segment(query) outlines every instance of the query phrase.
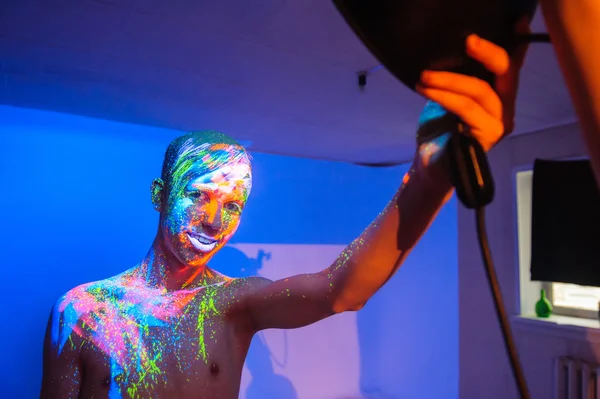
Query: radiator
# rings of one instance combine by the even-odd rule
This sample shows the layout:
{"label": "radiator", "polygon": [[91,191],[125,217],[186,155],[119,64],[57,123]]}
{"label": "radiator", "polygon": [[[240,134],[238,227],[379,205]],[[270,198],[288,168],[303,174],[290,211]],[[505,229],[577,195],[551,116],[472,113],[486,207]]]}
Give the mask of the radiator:
{"label": "radiator", "polygon": [[555,372],[555,380],[554,399],[600,399],[600,365],[587,362],[580,360],[567,357],[557,357],[554,362]]}

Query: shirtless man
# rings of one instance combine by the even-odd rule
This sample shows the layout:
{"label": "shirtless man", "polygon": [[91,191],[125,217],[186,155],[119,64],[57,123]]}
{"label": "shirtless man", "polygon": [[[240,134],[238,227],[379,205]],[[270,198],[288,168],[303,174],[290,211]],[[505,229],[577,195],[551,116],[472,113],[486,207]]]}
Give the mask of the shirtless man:
{"label": "shirtless man", "polygon": [[[120,275],[74,288],[58,299],[49,319],[44,348],[43,398],[197,398],[234,399],[238,397],[242,368],[253,335],[262,329],[302,327],[341,312],[359,310],[395,272],[451,194],[451,186],[444,165],[443,137],[420,144],[413,165],[393,199],[372,224],[328,267],[319,273],[299,275],[277,281],[256,277],[233,279],[209,269],[207,262],[234,235],[251,188],[251,169],[249,157],[241,146],[227,136],[213,132],[187,134],[173,141],[167,149],[161,178],[152,183],[152,202],[160,217],[157,235],[146,257],[136,266]],[[518,73],[525,51],[510,62],[505,51],[472,35],[467,40],[468,53],[498,76],[497,93],[486,83],[470,77],[441,72],[424,73],[419,91],[426,97],[461,117],[486,150],[490,149],[512,125]]]}

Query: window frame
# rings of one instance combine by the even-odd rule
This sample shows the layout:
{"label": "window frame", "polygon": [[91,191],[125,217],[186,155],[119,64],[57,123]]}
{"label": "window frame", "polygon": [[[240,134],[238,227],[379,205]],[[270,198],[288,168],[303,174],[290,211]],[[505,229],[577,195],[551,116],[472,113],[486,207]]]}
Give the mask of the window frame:
{"label": "window frame", "polygon": [[[520,208],[519,195],[519,182],[518,175],[522,172],[529,172],[533,173],[533,163],[515,167],[512,172],[514,196],[514,216],[516,243],[516,258],[518,281],[518,295],[519,313],[524,315],[523,302],[532,302],[532,298],[536,297],[539,299],[539,290],[533,287],[539,287],[545,290],[547,298],[553,306],[553,314],[564,316],[588,319],[598,319],[600,316],[600,310],[590,310],[571,307],[559,306],[555,306],[553,298],[553,282],[546,282],[532,281],[528,278],[529,282],[528,287],[523,287],[523,275],[525,271],[529,276],[530,270],[530,264],[531,242],[526,250],[523,247],[522,239],[521,241],[519,206]],[[589,160],[589,156],[575,156],[577,157],[556,158],[555,160]],[[522,264],[522,258],[524,250],[528,252],[529,264]],[[533,312],[534,308],[525,311]],[[524,296],[527,296],[529,300],[525,300]],[[531,224],[531,216],[528,219]],[[528,292],[533,290],[537,292]]]}

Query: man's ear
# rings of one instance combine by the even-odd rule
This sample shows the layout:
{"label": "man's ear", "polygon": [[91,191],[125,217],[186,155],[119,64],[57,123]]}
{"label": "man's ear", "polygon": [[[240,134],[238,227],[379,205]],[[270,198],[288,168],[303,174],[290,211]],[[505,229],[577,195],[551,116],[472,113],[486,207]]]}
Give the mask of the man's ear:
{"label": "man's ear", "polygon": [[157,178],[153,180],[151,187],[151,198],[154,209],[159,212],[162,210],[163,202],[164,183],[161,178]]}

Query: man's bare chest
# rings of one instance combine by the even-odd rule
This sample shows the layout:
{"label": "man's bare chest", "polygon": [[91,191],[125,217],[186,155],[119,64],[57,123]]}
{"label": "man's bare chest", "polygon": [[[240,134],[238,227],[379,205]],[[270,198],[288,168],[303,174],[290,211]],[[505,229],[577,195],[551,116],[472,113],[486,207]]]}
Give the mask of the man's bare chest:
{"label": "man's bare chest", "polygon": [[190,385],[202,385],[224,374],[232,374],[228,378],[234,378],[241,370],[248,344],[251,338],[228,312],[227,304],[221,295],[203,292],[192,295],[158,296],[141,298],[137,295],[124,295],[114,301],[97,302],[95,308],[79,319],[83,341],[81,355],[95,381],[110,385],[112,390],[116,390],[124,397],[135,397],[136,392],[157,392]]}
{"label": "man's bare chest", "polygon": [[206,347],[210,340],[223,339],[233,327],[227,305],[217,291],[213,295],[209,290],[185,292],[179,292],[167,295],[151,295],[147,292],[133,290],[90,299],[88,304],[79,304],[78,327],[87,345],[99,350],[119,363],[149,361],[153,353],[160,353],[164,356],[169,352],[177,352],[180,348],[189,356],[192,348],[195,356],[203,358],[207,356]]}

